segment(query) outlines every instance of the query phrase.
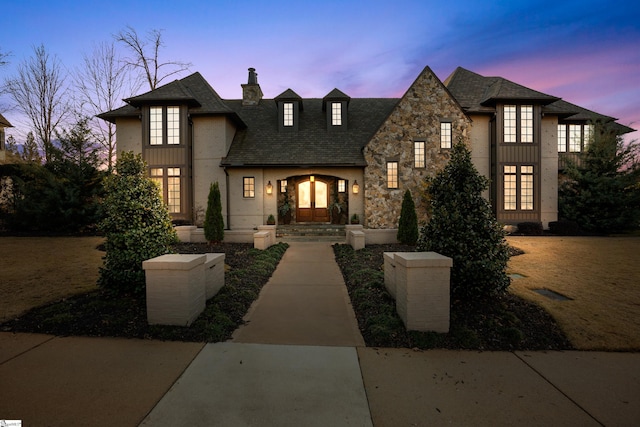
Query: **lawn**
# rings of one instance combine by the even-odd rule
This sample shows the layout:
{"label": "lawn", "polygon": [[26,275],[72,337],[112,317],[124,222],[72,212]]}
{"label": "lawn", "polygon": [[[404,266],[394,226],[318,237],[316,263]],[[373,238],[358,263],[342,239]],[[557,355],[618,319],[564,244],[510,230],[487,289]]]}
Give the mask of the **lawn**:
{"label": "lawn", "polygon": [[[512,280],[511,293],[535,302],[551,314],[560,325],[574,347],[579,349],[640,350],[640,237],[526,237],[512,236],[507,239],[510,244],[524,250],[525,254],[513,257],[509,263],[509,273],[516,273],[524,277]],[[77,294],[94,290],[103,253],[96,248],[103,240],[97,237],[0,237],[0,323],[16,317],[30,309]],[[537,288],[548,289],[570,298],[565,301],[555,301],[534,292]]]}
{"label": "lawn", "polygon": [[49,303],[71,295],[82,293],[96,289],[96,282],[104,253],[96,248],[105,240],[99,237],[0,237],[0,323],[15,317],[31,308]]}
{"label": "lawn", "polygon": [[[526,277],[512,279],[511,292],[541,305],[553,316],[576,348],[594,350],[640,350],[640,237],[634,236],[610,237],[556,237],[536,236],[526,237],[512,236],[507,239],[509,244],[525,251],[524,255],[513,257],[509,263],[509,273],[516,273]],[[570,298],[564,301],[552,300],[533,291],[540,288],[550,290]]]}

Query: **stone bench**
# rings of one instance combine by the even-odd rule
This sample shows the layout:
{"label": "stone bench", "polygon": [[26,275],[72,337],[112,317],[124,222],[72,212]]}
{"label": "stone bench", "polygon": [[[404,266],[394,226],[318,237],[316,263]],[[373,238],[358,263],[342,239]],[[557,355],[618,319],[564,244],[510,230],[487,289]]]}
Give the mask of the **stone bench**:
{"label": "stone bench", "polygon": [[434,252],[389,252],[384,254],[385,286],[396,300],[396,309],[407,330],[430,331],[445,333],[449,332],[450,310],[450,270],[453,264],[453,259]]}
{"label": "stone bench", "polygon": [[166,254],[143,262],[143,268],[145,272],[146,290],[147,320],[149,324],[188,326],[201,314],[205,307],[206,301],[217,293],[224,284],[224,266],[225,254],[207,253],[209,254]]}

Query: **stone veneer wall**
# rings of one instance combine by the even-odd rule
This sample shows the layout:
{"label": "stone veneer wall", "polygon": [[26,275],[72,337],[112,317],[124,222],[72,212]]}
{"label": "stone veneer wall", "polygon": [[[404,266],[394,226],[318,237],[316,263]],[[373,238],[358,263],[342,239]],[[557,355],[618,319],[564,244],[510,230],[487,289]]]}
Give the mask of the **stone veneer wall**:
{"label": "stone veneer wall", "polygon": [[[467,132],[470,125],[470,120],[434,73],[427,66],[407,91],[365,148],[364,153],[367,164],[364,174],[364,225],[369,228],[380,229],[397,227],[401,209],[403,195],[406,189],[410,189],[416,206],[419,222],[427,221],[426,203],[423,199],[424,179],[428,176],[434,176],[449,160],[449,150],[440,148],[440,121],[450,121],[452,125],[452,139],[455,144],[460,137],[469,145]],[[398,161],[399,173],[399,189],[388,189],[386,179],[386,161]],[[414,148],[413,143],[417,140],[424,140],[426,144],[426,168],[414,168]]]}

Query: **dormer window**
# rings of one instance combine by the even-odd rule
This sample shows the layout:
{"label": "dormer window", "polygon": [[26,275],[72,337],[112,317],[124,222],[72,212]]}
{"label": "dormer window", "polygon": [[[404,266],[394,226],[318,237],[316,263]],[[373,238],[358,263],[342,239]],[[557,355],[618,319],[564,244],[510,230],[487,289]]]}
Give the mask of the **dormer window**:
{"label": "dormer window", "polygon": [[294,126],[294,104],[291,102],[285,102],[283,105],[283,126],[287,127],[291,127]]}
{"label": "dormer window", "polygon": [[339,102],[332,102],[331,104],[332,126],[341,126],[342,124],[342,104]]}

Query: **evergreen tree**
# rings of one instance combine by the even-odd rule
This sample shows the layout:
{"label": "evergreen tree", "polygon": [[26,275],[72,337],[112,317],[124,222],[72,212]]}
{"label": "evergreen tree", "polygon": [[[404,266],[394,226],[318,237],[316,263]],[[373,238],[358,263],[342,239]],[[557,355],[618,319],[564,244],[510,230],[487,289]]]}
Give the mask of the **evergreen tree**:
{"label": "evergreen tree", "polygon": [[404,194],[398,228],[397,238],[402,244],[415,245],[418,238],[418,227],[417,216],[414,202],[410,191],[407,189]]}
{"label": "evergreen tree", "polygon": [[603,233],[621,232],[637,229],[640,225],[640,148],[635,140],[625,146],[621,137],[602,125],[597,125],[593,133],[593,137],[577,162],[569,162],[565,172],[566,178],[559,188],[559,212],[562,219],[573,221],[582,229],[590,232]]}
{"label": "evergreen tree", "polygon": [[210,242],[219,242],[223,240],[224,236],[224,224],[222,214],[221,196],[218,182],[210,184],[210,189],[208,197],[208,201],[204,224],[204,231],[206,240]]}
{"label": "evergreen tree", "polygon": [[135,155],[131,152],[122,152],[116,163],[116,174],[109,176],[106,180],[106,197],[104,203],[105,216],[99,227],[106,237],[106,253],[104,267],[100,269],[99,286],[121,294],[145,292],[145,276],[142,267],[143,261],[171,252],[171,245],[177,242],[177,236],[172,224],[168,209],[163,202],[158,186],[145,176],[146,165],[140,154]]}
{"label": "evergreen tree", "polygon": [[28,132],[26,140],[23,146],[22,154],[22,158],[25,162],[34,163],[38,163],[38,164],[42,162],[42,158],[39,151],[33,132]]}
{"label": "evergreen tree", "polygon": [[488,202],[481,194],[488,186],[488,180],[479,174],[472,162],[470,152],[462,142],[457,142],[452,149],[450,160],[443,170],[433,178],[427,180],[427,194],[431,203],[431,216],[429,222],[422,228],[417,250],[422,251],[433,251],[452,258],[454,263],[451,272],[451,294],[453,303],[457,300],[468,302],[500,294],[506,290],[510,283],[506,270],[509,254],[502,226],[497,222]]}

